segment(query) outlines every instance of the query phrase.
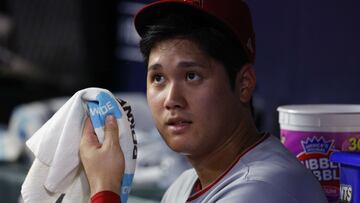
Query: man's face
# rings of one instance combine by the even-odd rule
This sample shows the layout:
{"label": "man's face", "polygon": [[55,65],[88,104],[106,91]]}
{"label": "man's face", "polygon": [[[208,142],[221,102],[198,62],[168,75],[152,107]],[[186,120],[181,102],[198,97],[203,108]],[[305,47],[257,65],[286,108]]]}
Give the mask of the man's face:
{"label": "man's face", "polygon": [[195,43],[185,39],[170,39],[158,43],[151,51],[149,58],[147,80],[147,97],[152,114],[157,128],[165,141],[174,151],[194,156],[200,156],[215,150],[226,143],[239,124],[241,109],[242,108],[238,96],[230,87],[229,80],[223,65],[219,63],[201,51]]}

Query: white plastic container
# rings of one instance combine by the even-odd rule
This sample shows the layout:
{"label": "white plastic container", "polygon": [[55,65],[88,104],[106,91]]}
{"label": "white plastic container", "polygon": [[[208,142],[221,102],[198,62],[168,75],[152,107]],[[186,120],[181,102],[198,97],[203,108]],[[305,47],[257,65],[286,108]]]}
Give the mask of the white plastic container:
{"label": "white plastic container", "polygon": [[339,198],[339,165],[329,161],[330,154],[335,151],[360,151],[360,105],[289,105],[287,106],[281,106],[277,109],[279,112],[280,136],[283,144],[309,169],[310,169],[320,182],[328,198],[329,202],[337,202]]}

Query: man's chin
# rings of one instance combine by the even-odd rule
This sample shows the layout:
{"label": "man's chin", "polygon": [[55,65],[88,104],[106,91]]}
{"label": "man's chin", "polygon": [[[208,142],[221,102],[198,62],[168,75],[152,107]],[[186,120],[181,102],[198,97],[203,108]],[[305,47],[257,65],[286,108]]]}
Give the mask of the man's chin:
{"label": "man's chin", "polygon": [[173,151],[179,154],[187,156],[188,156],[192,154],[187,150],[180,147],[173,147],[175,146],[168,145],[172,151]]}
{"label": "man's chin", "polygon": [[191,154],[187,152],[177,152],[180,154],[186,156],[190,156]]}

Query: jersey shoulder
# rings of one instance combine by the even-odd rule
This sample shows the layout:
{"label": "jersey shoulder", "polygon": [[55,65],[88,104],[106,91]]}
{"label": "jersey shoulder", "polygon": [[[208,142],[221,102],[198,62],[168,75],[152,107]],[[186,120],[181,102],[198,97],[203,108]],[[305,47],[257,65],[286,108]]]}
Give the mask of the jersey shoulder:
{"label": "jersey shoulder", "polygon": [[186,202],[186,201],[190,194],[193,186],[198,177],[197,177],[196,173],[194,169],[189,169],[185,171],[170,185],[170,186],[165,193],[163,197],[161,202],[171,203],[182,202]]}

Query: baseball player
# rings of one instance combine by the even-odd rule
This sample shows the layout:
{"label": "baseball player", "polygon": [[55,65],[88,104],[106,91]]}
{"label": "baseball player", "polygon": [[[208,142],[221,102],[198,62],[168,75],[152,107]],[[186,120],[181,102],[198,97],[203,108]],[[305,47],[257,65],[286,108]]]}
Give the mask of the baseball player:
{"label": "baseball player", "polygon": [[[145,6],[135,15],[135,27],[141,38],[140,46],[147,68],[147,98],[156,126],[162,137],[171,149],[185,156],[194,168],[183,173],[168,189],[162,199],[164,203],[198,202],[249,203],[323,203],[327,202],[319,182],[281,143],[277,138],[267,133],[258,132],[253,121],[250,105],[256,82],[254,67],[255,59],[255,39],[249,7],[242,0],[160,0]],[[109,202],[119,202],[120,181],[124,170],[124,161],[117,137],[118,128],[113,118],[109,116],[105,129],[105,143],[114,143],[101,146],[97,141],[90,122],[86,122],[81,145],[80,154],[90,185],[93,203]]]}

